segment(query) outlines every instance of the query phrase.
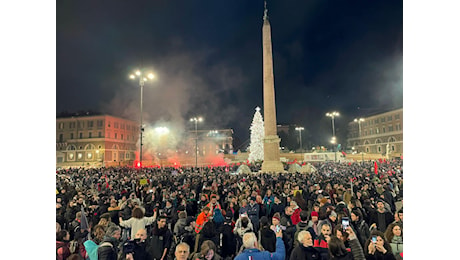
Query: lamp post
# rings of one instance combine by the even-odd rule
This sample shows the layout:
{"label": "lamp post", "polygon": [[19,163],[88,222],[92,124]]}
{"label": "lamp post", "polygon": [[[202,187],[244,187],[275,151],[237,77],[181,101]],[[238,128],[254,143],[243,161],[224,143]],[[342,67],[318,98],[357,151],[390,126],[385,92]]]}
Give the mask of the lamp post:
{"label": "lamp post", "polygon": [[357,122],[359,127],[359,137],[361,137],[361,122],[365,121],[364,118],[358,118],[360,119],[355,118],[354,121],[355,122]]}
{"label": "lamp post", "polygon": [[130,78],[133,79],[139,78],[140,94],[140,139],[139,158],[139,162],[138,166],[142,168],[142,152],[143,140],[142,142],[143,137],[143,133],[144,129],[143,124],[143,92],[144,82],[148,80],[149,79],[153,79],[154,77],[155,76],[151,73],[147,73],[147,78],[145,78],[140,70],[137,70],[135,73],[130,75]]}
{"label": "lamp post", "polygon": [[331,142],[333,146],[334,155],[335,161],[334,159],[335,163],[337,161],[336,146],[336,141],[337,143],[336,138],[334,135],[331,140]]}
{"label": "lamp post", "polygon": [[202,122],[203,120],[203,118],[201,117],[194,117],[189,120],[192,122],[194,122],[195,126],[195,168],[197,168],[197,162],[198,148],[197,143],[198,139],[197,130],[197,126],[198,122]]}
{"label": "lamp post", "polygon": [[331,117],[332,123],[333,137],[335,137],[335,127],[334,122],[335,117],[340,116],[339,112],[333,111],[335,112],[326,113],[326,116]]}
{"label": "lamp post", "polygon": [[326,116],[331,117],[332,125],[333,134],[331,144],[332,142],[334,146],[333,149],[335,156],[335,162],[336,160],[336,150],[335,145],[336,141],[335,132],[335,126],[334,122],[335,117],[340,116],[339,112],[334,111],[329,113],[326,113]]}
{"label": "lamp post", "polygon": [[298,131],[299,131],[299,136],[300,148],[301,153],[302,151],[302,144],[301,131],[304,130],[304,127],[296,127],[295,130]]}

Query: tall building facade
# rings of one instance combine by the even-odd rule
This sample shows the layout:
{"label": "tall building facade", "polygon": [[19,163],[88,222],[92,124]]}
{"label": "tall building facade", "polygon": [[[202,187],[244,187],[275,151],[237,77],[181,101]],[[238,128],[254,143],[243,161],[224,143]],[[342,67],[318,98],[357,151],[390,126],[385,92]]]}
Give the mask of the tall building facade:
{"label": "tall building facade", "polygon": [[139,137],[139,126],[137,122],[121,118],[108,115],[91,115],[89,116],[82,116],[60,117],[56,118],[56,167],[60,168],[75,167],[100,167],[132,165],[136,159],[137,148],[137,144]]}
{"label": "tall building facade", "polygon": [[[231,153],[233,150],[233,129],[221,129],[217,130],[197,130],[198,144],[198,156],[216,155],[220,153]],[[195,130],[189,131],[189,147],[194,147],[195,138]]]}
{"label": "tall building facade", "polygon": [[403,108],[372,115],[362,118],[358,118],[353,121],[348,123],[348,130],[347,147],[358,153],[369,153],[386,155],[388,150],[389,157],[400,157],[403,153]]}

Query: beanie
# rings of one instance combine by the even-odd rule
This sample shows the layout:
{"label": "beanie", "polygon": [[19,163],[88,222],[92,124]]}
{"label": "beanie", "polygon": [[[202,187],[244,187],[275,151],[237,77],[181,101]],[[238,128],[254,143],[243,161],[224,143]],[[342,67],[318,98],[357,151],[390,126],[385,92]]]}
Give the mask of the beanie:
{"label": "beanie", "polygon": [[311,214],[312,218],[314,216],[318,217],[319,216],[318,212],[314,211],[312,211]]}

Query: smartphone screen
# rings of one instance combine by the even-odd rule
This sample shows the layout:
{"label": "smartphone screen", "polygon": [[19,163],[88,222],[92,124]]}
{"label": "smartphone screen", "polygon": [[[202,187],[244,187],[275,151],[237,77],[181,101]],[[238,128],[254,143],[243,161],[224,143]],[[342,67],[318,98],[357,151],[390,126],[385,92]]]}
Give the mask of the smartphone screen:
{"label": "smartphone screen", "polygon": [[347,217],[343,217],[342,220],[342,224],[343,230],[346,230],[348,228],[349,224],[349,219]]}
{"label": "smartphone screen", "polygon": [[377,237],[376,236],[372,236],[372,242],[375,243],[377,242]]}
{"label": "smartphone screen", "polygon": [[276,232],[277,234],[280,230],[280,226],[278,225],[276,225]]}

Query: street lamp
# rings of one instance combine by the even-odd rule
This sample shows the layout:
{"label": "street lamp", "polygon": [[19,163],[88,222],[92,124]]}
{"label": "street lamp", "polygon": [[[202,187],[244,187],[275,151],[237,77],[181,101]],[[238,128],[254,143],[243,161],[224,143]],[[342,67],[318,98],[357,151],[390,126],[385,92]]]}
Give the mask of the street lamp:
{"label": "street lamp", "polygon": [[195,168],[197,168],[197,164],[198,148],[197,143],[198,139],[197,130],[197,123],[203,121],[203,118],[201,117],[194,117],[189,120],[192,122],[194,122],[195,126]]}
{"label": "street lamp", "polygon": [[331,117],[332,123],[333,137],[335,137],[335,128],[334,121],[335,117],[340,115],[339,112],[333,111],[335,112],[326,113],[326,116]]}
{"label": "street lamp", "polygon": [[295,130],[298,131],[299,131],[299,137],[300,147],[300,151],[302,151],[302,144],[301,131],[304,130],[304,127],[296,127]]}
{"label": "street lamp", "polygon": [[[331,143],[335,144],[336,143],[335,130],[334,120],[336,116],[340,116],[339,112],[334,111],[329,113],[326,113],[326,116],[331,117],[332,123],[333,136],[332,137],[333,141],[331,141]],[[335,145],[334,144],[334,149],[333,148],[334,154],[336,151]],[[336,154],[335,153],[335,158],[336,158]]]}
{"label": "street lamp", "polygon": [[333,148],[335,160],[336,163],[337,159],[336,148],[335,149],[336,145],[336,141],[337,143],[336,138],[334,135],[331,140],[332,146],[333,144]]}
{"label": "street lamp", "polygon": [[360,118],[358,119],[356,118],[355,117],[354,122],[358,122],[359,128],[359,137],[361,137],[361,122],[365,121],[365,120],[364,118]]}
{"label": "street lamp", "polygon": [[139,166],[142,167],[142,152],[143,140],[142,142],[143,137],[143,133],[144,129],[143,124],[143,90],[144,82],[155,77],[152,73],[147,73],[147,78],[145,77],[144,76],[140,70],[137,70],[135,73],[130,75],[130,79],[136,79],[137,76],[139,78],[140,94],[140,140],[139,161]]}

